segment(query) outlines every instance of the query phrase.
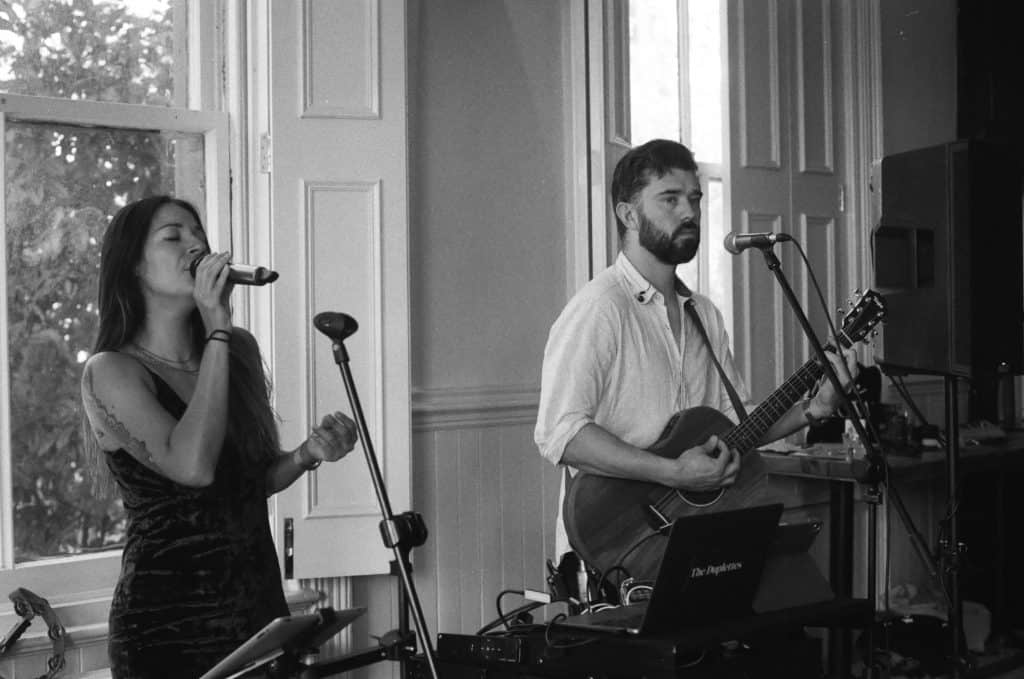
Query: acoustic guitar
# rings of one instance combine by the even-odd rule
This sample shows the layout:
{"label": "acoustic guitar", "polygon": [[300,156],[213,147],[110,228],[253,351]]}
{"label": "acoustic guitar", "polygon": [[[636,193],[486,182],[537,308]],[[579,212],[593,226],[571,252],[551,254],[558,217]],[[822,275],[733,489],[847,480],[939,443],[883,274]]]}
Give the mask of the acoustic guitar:
{"label": "acoustic guitar", "polygon": [[[811,359],[793,374],[738,425],[713,408],[702,406],[681,411],[671,418],[660,437],[648,450],[661,457],[675,458],[687,449],[701,444],[714,434],[742,455],[740,469],[732,486],[708,491],[685,491],[647,482],[614,478],[580,471],[569,483],[563,506],[563,515],[570,544],[585,562],[607,576],[613,569],[637,578],[650,579],[655,575],[670,525],[677,518],[698,514],[753,506],[769,502],[763,461],[755,449],[765,434],[825,374],[822,365]],[[864,339],[886,313],[884,298],[870,290],[861,295],[845,315],[838,341],[844,348]]]}

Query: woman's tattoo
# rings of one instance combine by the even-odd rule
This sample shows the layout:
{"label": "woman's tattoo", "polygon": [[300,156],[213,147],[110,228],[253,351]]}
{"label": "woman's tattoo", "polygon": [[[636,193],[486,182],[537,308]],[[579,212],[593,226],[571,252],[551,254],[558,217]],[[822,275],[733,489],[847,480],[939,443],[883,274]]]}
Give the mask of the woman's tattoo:
{"label": "woman's tattoo", "polygon": [[[128,451],[138,458],[147,462],[153,462],[153,455],[146,447],[143,441],[132,436],[126,425],[119,420],[114,414],[97,396],[93,387],[92,365],[87,365],[85,371],[85,396],[94,413],[98,416],[102,425],[116,438],[121,442]],[[103,431],[94,429],[98,439],[103,437]]]}

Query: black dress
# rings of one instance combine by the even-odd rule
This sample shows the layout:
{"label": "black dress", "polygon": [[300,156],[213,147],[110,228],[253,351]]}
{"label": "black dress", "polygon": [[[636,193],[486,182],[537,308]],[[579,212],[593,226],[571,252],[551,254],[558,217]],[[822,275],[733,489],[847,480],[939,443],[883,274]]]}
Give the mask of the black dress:
{"label": "black dress", "polygon": [[[109,619],[111,667],[114,679],[193,679],[201,675],[275,617],[288,614],[268,519],[265,479],[269,456],[258,463],[243,457],[230,440],[225,442],[212,485],[201,489],[179,485],[145,466],[123,449],[106,454],[107,463],[121,491],[127,518],[126,540],[120,577],[114,592]],[[187,406],[159,376],[153,374],[159,402],[178,419]]]}

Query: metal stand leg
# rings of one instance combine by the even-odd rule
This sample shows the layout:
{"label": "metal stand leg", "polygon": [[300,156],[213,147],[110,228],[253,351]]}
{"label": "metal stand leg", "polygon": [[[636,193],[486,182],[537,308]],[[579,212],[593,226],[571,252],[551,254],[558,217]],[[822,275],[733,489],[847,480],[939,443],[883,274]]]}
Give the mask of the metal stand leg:
{"label": "metal stand leg", "polygon": [[957,376],[947,375],[945,381],[947,457],[947,500],[949,509],[946,520],[946,537],[940,544],[941,561],[946,581],[946,588],[950,602],[948,621],[951,638],[950,649],[952,677],[958,679],[964,676],[971,664],[966,653],[966,646],[963,634],[963,620],[962,603],[959,588],[959,571],[963,545],[960,540],[958,516],[959,510],[959,419]]}
{"label": "metal stand leg", "polygon": [[[853,569],[851,548],[853,541],[853,485],[847,482],[832,481],[830,491],[830,582],[836,597],[848,598],[852,596]],[[842,679],[850,676],[851,656],[852,645],[850,632],[846,629],[831,629],[829,633],[828,652],[830,675],[834,679]]]}

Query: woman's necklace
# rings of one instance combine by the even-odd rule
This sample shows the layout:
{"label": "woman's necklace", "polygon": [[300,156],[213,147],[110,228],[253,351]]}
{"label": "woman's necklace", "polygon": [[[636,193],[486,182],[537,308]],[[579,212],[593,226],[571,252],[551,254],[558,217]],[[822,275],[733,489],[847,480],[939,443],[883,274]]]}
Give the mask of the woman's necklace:
{"label": "woman's necklace", "polygon": [[175,360],[161,356],[150,351],[135,342],[130,343],[143,357],[160,365],[189,374],[196,374],[200,371],[198,367],[191,367],[192,355],[181,361]]}

